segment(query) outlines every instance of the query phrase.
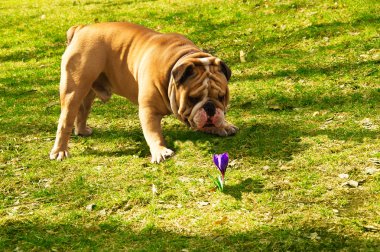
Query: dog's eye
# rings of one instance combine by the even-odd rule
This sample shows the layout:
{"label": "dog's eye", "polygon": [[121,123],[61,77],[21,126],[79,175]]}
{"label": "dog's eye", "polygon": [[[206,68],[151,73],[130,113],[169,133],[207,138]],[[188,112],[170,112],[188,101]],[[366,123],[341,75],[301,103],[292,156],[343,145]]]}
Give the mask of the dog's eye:
{"label": "dog's eye", "polygon": [[198,97],[189,97],[189,101],[193,104],[195,104],[199,102],[200,100],[200,98]]}
{"label": "dog's eye", "polygon": [[220,102],[223,102],[225,98],[225,96],[219,96],[218,99]]}

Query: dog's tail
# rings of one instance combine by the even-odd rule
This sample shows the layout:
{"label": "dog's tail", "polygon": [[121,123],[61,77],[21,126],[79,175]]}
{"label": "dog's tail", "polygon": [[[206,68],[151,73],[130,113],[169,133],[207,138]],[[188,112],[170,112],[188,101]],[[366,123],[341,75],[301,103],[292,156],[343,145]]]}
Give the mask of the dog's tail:
{"label": "dog's tail", "polygon": [[73,26],[70,28],[69,29],[66,34],[67,38],[67,45],[69,45],[73,38],[76,32],[77,32],[85,26],[83,25],[76,25],[78,26]]}

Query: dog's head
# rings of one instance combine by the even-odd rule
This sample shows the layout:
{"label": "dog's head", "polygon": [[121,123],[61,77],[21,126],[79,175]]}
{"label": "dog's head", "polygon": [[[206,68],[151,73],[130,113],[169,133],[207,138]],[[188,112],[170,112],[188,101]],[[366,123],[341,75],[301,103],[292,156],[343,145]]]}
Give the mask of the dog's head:
{"label": "dog's head", "polygon": [[229,90],[227,84],[231,76],[231,72],[227,65],[219,59],[208,54],[202,53],[195,53],[180,59],[174,66],[169,87],[169,98],[172,111],[179,119],[194,129],[207,132],[219,132],[213,129],[221,128],[225,122],[224,116],[226,112],[227,105],[229,101]]}

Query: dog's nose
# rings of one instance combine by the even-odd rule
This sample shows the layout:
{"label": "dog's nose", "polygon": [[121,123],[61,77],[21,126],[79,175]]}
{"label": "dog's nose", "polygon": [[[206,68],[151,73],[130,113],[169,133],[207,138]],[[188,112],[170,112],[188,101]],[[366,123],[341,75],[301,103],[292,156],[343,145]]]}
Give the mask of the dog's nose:
{"label": "dog's nose", "polygon": [[212,102],[208,101],[203,107],[206,112],[209,117],[210,115],[210,117],[215,115],[216,111],[215,105]]}

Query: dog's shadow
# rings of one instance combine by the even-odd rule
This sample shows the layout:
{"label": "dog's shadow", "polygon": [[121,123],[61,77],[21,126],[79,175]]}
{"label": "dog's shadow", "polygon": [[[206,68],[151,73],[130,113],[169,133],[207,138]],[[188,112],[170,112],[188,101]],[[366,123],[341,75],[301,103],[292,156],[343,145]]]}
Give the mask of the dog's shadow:
{"label": "dog's shadow", "polygon": [[[132,129],[119,129],[115,128],[111,129],[104,129],[100,127],[94,127],[94,134],[88,137],[76,136],[73,135],[72,138],[80,142],[84,147],[84,154],[88,155],[101,156],[118,157],[128,155],[132,155],[144,158],[149,156],[150,154],[149,148],[145,140],[141,130],[137,127]],[[99,148],[97,147],[103,143],[106,143],[104,148]]]}
{"label": "dog's shadow", "polygon": [[251,193],[249,192],[258,193],[262,193],[264,190],[265,185],[264,184],[264,180],[261,178],[248,178],[235,185],[229,185],[227,183],[224,187],[223,193],[224,193],[233,197],[238,200],[241,200],[242,198],[243,193]]}

